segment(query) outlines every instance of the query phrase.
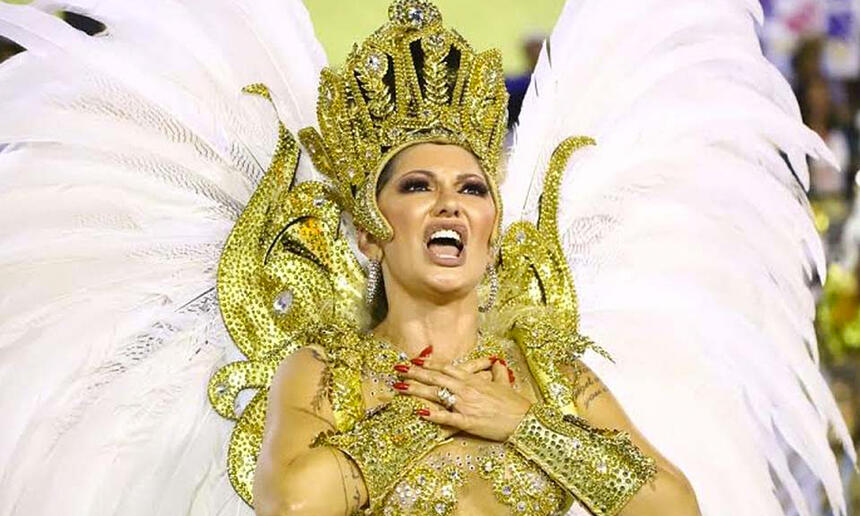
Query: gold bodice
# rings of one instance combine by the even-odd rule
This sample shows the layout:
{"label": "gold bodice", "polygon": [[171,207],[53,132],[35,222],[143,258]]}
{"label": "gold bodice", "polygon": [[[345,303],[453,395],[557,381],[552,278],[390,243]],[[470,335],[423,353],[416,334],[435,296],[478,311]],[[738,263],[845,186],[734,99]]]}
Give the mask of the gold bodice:
{"label": "gold bodice", "polygon": [[524,458],[509,445],[501,443],[493,443],[465,436],[458,436],[439,446],[419,462],[404,476],[387,497],[378,514],[386,516],[413,515],[498,515],[505,514],[537,516],[557,514],[564,505],[565,492],[534,464]]}
{"label": "gold bodice", "polygon": [[[501,514],[529,516],[547,516],[561,513],[569,503],[569,496],[535,464],[525,458],[509,444],[489,441],[464,434],[459,434],[440,444],[410,467],[386,496],[383,504],[372,514],[387,516],[411,515],[422,516]],[[392,368],[395,363],[407,361],[407,357],[382,341],[370,339],[354,343],[361,346],[360,367],[355,353],[349,352],[352,371],[362,371],[359,383],[343,369],[342,351],[328,350],[332,399],[336,412],[355,413],[348,405],[359,403],[370,412],[397,395],[391,384],[397,380]],[[505,358],[517,377],[513,388],[532,401],[538,401],[541,396],[524,358],[515,344],[509,340],[496,343],[482,343],[467,358],[496,354]],[[342,422],[348,417],[335,415]],[[361,392],[354,392],[357,384]]]}

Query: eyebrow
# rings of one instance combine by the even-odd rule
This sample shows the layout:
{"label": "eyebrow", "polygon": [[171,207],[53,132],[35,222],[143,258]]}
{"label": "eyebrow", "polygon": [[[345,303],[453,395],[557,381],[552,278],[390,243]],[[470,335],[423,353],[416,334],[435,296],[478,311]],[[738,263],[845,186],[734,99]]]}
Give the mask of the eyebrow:
{"label": "eyebrow", "polygon": [[[467,172],[456,175],[456,180],[459,182],[473,177],[480,179],[485,182],[487,181],[482,175],[474,173]],[[401,177],[401,178],[409,175],[415,173],[422,174],[422,175],[435,177],[437,175],[433,172],[428,170],[422,169],[417,169],[406,172]]]}

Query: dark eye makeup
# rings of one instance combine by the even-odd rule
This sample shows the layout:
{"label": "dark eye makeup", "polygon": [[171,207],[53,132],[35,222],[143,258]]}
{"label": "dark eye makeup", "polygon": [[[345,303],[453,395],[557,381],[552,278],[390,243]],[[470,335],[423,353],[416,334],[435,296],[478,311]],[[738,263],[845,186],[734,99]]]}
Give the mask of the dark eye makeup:
{"label": "dark eye makeup", "polygon": [[421,191],[425,191],[429,190],[429,181],[425,178],[416,176],[413,176],[402,179],[398,184],[398,190],[402,193]]}
{"label": "dark eye makeup", "polygon": [[489,191],[487,185],[483,182],[479,180],[470,180],[463,184],[461,191],[467,193],[481,197],[483,197],[487,195]]}
{"label": "dark eye makeup", "polygon": [[[397,183],[399,193],[407,193],[428,191],[432,188],[430,180],[422,175],[415,174],[403,178]],[[459,191],[461,193],[483,197],[489,193],[488,185],[479,179],[468,179],[461,184]]]}

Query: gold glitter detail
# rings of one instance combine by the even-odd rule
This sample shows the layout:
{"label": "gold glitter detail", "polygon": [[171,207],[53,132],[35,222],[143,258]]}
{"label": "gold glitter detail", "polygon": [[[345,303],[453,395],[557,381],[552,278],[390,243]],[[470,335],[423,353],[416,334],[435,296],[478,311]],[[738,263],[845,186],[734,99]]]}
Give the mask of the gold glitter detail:
{"label": "gold glitter detail", "polygon": [[504,329],[519,345],[545,399],[552,400],[566,414],[576,414],[571,388],[560,367],[565,364],[570,364],[589,347],[602,352],[593,342],[578,333],[579,317],[576,293],[572,277],[560,244],[557,223],[560,183],[569,159],[576,150],[595,143],[592,138],[579,136],[566,139],[553,152],[545,179],[539,207],[539,217],[536,225],[526,221],[513,223],[504,234],[497,267],[500,287],[496,303],[498,312],[512,314]]}
{"label": "gold glitter detail", "polygon": [[533,405],[509,440],[518,451],[537,464],[556,481],[568,490],[596,516],[615,516],[639,489],[657,473],[654,460],[641,453],[625,432],[596,429],[577,416],[566,416],[548,404],[538,403]]}
{"label": "gold glitter detail", "polygon": [[495,496],[501,502],[511,507],[513,513],[525,516],[544,516],[556,513],[565,500],[565,492],[531,461],[527,460],[509,443],[487,446],[482,449],[478,459],[479,466],[477,470],[481,478],[491,482]]}
{"label": "gold glitter detail", "polygon": [[[219,303],[225,324],[234,342],[248,360],[221,367],[210,380],[208,392],[211,403],[220,415],[238,421],[231,438],[228,469],[234,488],[247,503],[252,504],[253,473],[264,427],[266,394],[275,371],[282,359],[300,347],[325,337],[314,329],[327,323],[343,326],[357,325],[363,308],[364,275],[347,241],[339,232],[341,208],[331,194],[329,186],[318,182],[293,183],[300,150],[293,136],[279,123],[279,139],[271,165],[230,234],[220,259],[217,282]],[[237,395],[244,389],[260,390],[254,400],[240,415],[236,409]],[[242,90],[272,100],[265,86],[256,83]],[[351,423],[354,419],[354,408],[348,403],[347,414],[336,411],[337,418]],[[334,374],[339,382],[348,382],[339,371]]]}
{"label": "gold glitter detail", "polygon": [[490,445],[478,446],[474,454],[431,453],[410,469],[393,488],[376,514],[387,516],[439,516],[453,514],[457,508],[461,488],[466,486],[472,472],[491,484],[494,495],[499,502],[510,507],[512,514],[523,516],[546,516],[557,513],[567,502],[567,493],[532,462],[522,456],[509,444],[495,443]]}
{"label": "gold glitter detail", "polygon": [[341,204],[353,215],[355,224],[384,241],[391,237],[391,227],[379,211],[376,201],[376,183],[385,163],[405,146],[421,142],[453,143],[467,148],[477,156],[487,177],[498,212],[502,209],[497,187],[499,164],[506,130],[508,93],[505,88],[500,54],[496,49],[477,54],[458,33],[443,26],[441,14],[432,3],[422,0],[396,0],[389,9],[389,21],[353,50],[340,69],[325,68],[321,73],[317,111],[320,133],[313,128],[302,129],[298,135],[317,169],[333,180]]}

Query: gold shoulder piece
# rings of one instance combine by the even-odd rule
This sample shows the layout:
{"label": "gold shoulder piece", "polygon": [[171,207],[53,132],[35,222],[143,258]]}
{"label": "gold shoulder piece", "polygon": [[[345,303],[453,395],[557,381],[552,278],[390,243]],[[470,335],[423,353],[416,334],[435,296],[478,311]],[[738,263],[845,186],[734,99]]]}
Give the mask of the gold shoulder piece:
{"label": "gold shoulder piece", "polygon": [[498,265],[500,286],[496,311],[507,320],[508,330],[520,346],[541,389],[544,399],[551,400],[567,414],[575,414],[572,391],[559,368],[561,364],[570,363],[588,347],[595,347],[591,341],[578,333],[579,319],[577,298],[573,280],[560,243],[557,221],[560,183],[568,161],[574,151],[589,145],[596,145],[590,137],[579,136],[566,139],[554,151],[545,177],[544,188],[540,200],[538,221],[536,225],[526,221],[520,221],[511,225],[503,236]]}
{"label": "gold shoulder piece", "polygon": [[[279,122],[279,140],[270,166],[229,236],[220,259],[217,281],[218,298],[223,319],[230,335],[247,360],[229,364],[216,372],[210,380],[208,392],[210,401],[220,415],[237,421],[231,440],[228,458],[230,479],[238,494],[248,503],[252,503],[253,474],[265,419],[266,395],[276,369],[283,358],[308,343],[320,344],[320,328],[332,326],[352,331],[358,327],[363,303],[364,275],[347,241],[339,232],[342,208],[328,186],[319,182],[293,183],[300,152],[295,137]],[[241,414],[236,408],[239,392],[254,388],[257,393]],[[243,91],[272,100],[265,85],[246,86]]]}

